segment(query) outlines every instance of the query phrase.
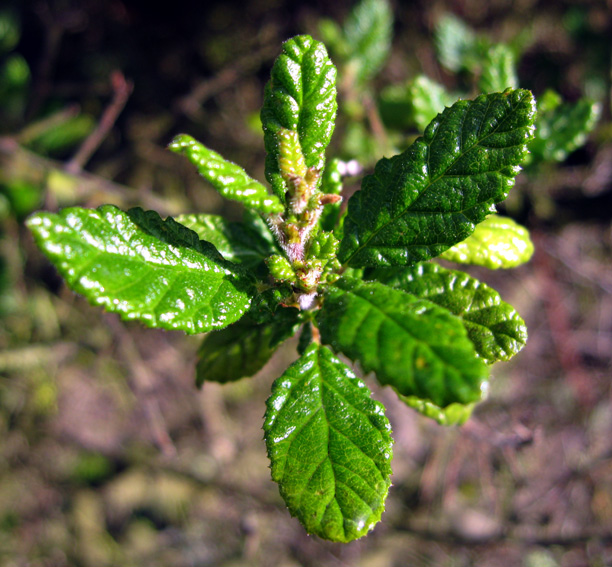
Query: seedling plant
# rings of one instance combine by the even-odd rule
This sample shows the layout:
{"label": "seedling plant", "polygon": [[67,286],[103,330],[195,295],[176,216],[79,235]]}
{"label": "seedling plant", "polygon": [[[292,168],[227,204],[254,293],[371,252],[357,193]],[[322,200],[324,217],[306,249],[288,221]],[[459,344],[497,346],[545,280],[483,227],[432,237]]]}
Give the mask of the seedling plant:
{"label": "seedling plant", "polygon": [[266,152],[265,175],[270,189],[186,134],[175,137],[169,149],[184,155],[223,196],[245,205],[241,224],[212,214],[192,214],[163,219],[156,212],[135,208],[124,212],[113,205],[35,213],[26,221],[38,244],[74,290],[125,319],[192,334],[206,333],[198,353],[197,381],[231,382],[257,373],[285,340],[299,332],[298,357],[272,385],[263,426],[272,475],[289,510],[311,534],[343,543],[364,536],[380,520],[390,485],[392,450],[391,429],[382,404],[373,400],[369,389],[346,362],[352,360],[381,384],[390,386],[405,404],[445,424],[463,423],[485,391],[491,363],[511,358],[527,341],[524,322],[496,291],[467,274],[431,261],[442,255],[463,263],[479,256],[490,267],[511,267],[529,259],[532,249],[526,230],[495,215],[495,205],[507,197],[534,134],[535,102],[529,91],[514,88],[453,103],[429,123],[422,135],[402,153],[381,160],[344,207],[338,160],[326,160],[325,153],[334,129],[336,114],[336,71],[323,44],[303,35],[285,42],[267,83],[261,116]]}

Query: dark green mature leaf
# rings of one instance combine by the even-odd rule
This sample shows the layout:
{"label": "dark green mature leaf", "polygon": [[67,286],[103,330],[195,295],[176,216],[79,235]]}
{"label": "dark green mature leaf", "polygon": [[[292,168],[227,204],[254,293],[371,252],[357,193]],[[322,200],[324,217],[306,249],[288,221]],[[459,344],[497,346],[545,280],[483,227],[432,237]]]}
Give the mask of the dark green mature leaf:
{"label": "dark green mature leaf", "polygon": [[363,83],[373,76],[379,71],[389,55],[392,35],[393,15],[387,0],[362,0],[353,10],[344,24],[344,31],[346,55],[348,59],[347,72],[353,73],[357,83]]}
{"label": "dark green mature leaf", "polygon": [[299,312],[296,308],[278,309],[275,317],[271,322],[264,324],[259,324],[247,317],[222,330],[208,334],[204,339],[198,352],[199,358],[196,371],[196,382],[199,388],[205,381],[212,381],[224,383],[252,376],[260,370],[271,357],[282,342],[293,335],[299,322]]}
{"label": "dark green mature leaf", "polygon": [[261,264],[268,256],[278,251],[254,229],[243,223],[231,222],[220,216],[209,214],[187,214],[175,217],[176,221],[197,233],[200,239],[209,242],[215,246],[225,259],[252,268]]}
{"label": "dark green mature leaf", "polygon": [[575,103],[562,103],[561,97],[553,91],[548,91],[543,95],[542,100],[538,104],[538,114],[536,136],[529,146],[531,162],[559,162],[564,160],[570,153],[584,144],[589,133],[593,130],[601,112],[600,104],[584,98]]}
{"label": "dark green mature leaf", "polygon": [[239,166],[223,158],[217,153],[209,149],[188,135],[182,134],[175,137],[168,148],[186,156],[192,164],[196,166],[199,173],[224,197],[240,202],[246,206],[264,213],[275,213],[282,212],[284,208],[279,199],[275,196],[269,194],[265,186],[253,179]]}
{"label": "dark green mature leaf", "polygon": [[479,356],[487,363],[509,359],[523,348],[527,339],[527,330],[524,322],[512,306],[502,301],[497,292],[464,272],[446,269],[435,263],[428,262],[407,268],[377,269],[370,272],[367,276],[385,284],[402,290],[418,298],[426,299],[448,310],[460,319]]}
{"label": "dark green mature leaf", "polygon": [[292,515],[297,517],[309,533],[334,541],[347,542],[365,535],[380,519],[390,484],[392,450],[391,429],[381,404],[371,399],[369,389],[341,362],[327,348],[317,344],[311,344],[300,358],[275,381],[267,405],[264,427],[268,455],[271,461],[272,478],[279,484],[280,492]]}
{"label": "dark green mature leaf", "polygon": [[286,190],[285,183],[281,175],[279,163],[279,149],[281,129],[297,132],[306,167],[322,170],[325,162],[324,153],[333,132],[337,107],[336,96],[336,69],[329,58],[324,45],[303,34],[283,43],[283,51],[276,60],[271,73],[271,78],[266,87],[263,107],[261,113],[265,147],[267,152],[266,163],[266,177],[272,186],[274,192],[283,202]]}
{"label": "dark green mature leaf", "polygon": [[239,266],[225,260],[211,244],[199,240],[195,233],[169,218],[163,221],[156,212],[135,208],[125,213],[112,205],[105,205],[95,210],[76,208],[65,209],[57,214],[42,212],[34,214],[26,221],[38,244],[74,290],[82,294],[93,304],[104,306],[107,310],[118,313],[125,319],[136,319],[151,327],[182,330],[191,334],[223,328],[239,319],[249,306],[253,290],[251,280]]}
{"label": "dark green mature leaf", "polygon": [[273,322],[277,312],[284,305],[288,305],[295,302],[293,289],[289,284],[283,283],[283,284],[261,290],[253,299],[248,315],[256,322],[260,324],[267,324]]}
{"label": "dark green mature leaf", "polygon": [[532,94],[524,90],[509,91],[480,96],[473,101],[459,101],[439,115],[426,129],[425,134],[400,155],[379,161],[373,175],[365,177],[361,188],[349,201],[338,259],[345,265],[360,266],[389,266],[408,265],[437,256],[451,246],[467,238],[475,228],[494,208],[494,204],[506,198],[527,152],[527,143],[532,136],[535,116],[535,103]]}
{"label": "dark green mature leaf", "polygon": [[353,360],[359,361],[366,372],[374,371],[380,384],[391,385],[400,395],[420,397],[442,407],[456,402],[467,403],[480,399],[481,384],[487,377],[487,366],[475,356],[474,348],[461,321],[446,310],[428,301],[419,299],[398,289],[393,289],[377,282],[366,283],[355,280],[341,279],[325,294],[323,308],[316,314],[322,341]]}
{"label": "dark green mature leaf", "polygon": [[516,267],[530,260],[534,251],[534,247],[529,235],[528,230],[509,218],[497,215],[491,215],[476,227],[473,233],[465,240],[448,249],[439,256],[441,258],[458,263],[478,265],[492,269]]}

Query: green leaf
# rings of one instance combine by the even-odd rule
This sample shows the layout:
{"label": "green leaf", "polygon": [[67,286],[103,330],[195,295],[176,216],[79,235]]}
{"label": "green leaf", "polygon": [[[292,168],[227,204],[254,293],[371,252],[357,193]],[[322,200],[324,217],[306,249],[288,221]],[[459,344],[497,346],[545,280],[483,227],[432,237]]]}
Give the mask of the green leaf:
{"label": "green leaf", "polygon": [[318,29],[319,35],[323,42],[333,54],[336,53],[340,54],[345,58],[348,50],[342,27],[335,21],[328,18],[321,18],[318,23]]}
{"label": "green leaf", "polygon": [[597,103],[584,98],[575,103],[561,103],[560,97],[556,98],[554,93],[549,92],[544,95],[542,103],[538,105],[538,115],[536,136],[529,146],[532,162],[561,162],[573,151],[585,143],[587,136],[594,128],[599,118],[601,111],[601,106]]}
{"label": "green leaf", "polygon": [[380,384],[390,385],[401,395],[414,396],[431,401],[442,408],[454,402],[469,403],[480,399],[481,384],[486,379],[488,371],[484,362],[477,358],[472,344],[461,321],[446,310],[428,301],[419,299],[400,290],[394,289],[377,282],[366,283],[353,280],[341,279],[325,293],[323,306],[317,315],[322,342],[360,363],[366,372],[374,371]]}
{"label": "green leaf", "polygon": [[425,416],[435,420],[441,425],[445,426],[462,425],[469,419],[473,411],[475,404],[461,404],[457,403],[451,404],[445,408],[441,408],[430,402],[413,396],[399,396],[400,399],[407,405]]}
{"label": "green leaf", "polygon": [[492,269],[516,267],[529,261],[535,250],[527,229],[523,227],[510,218],[497,215],[491,215],[478,225],[472,234],[465,240],[448,249],[440,255],[441,258],[458,263],[479,265]]}
{"label": "green leaf", "polygon": [[57,214],[42,212],[34,214],[26,221],[38,244],[74,290],[84,295],[92,304],[101,305],[129,320],[136,319],[151,327],[182,330],[191,334],[222,328],[239,319],[249,306],[253,291],[250,277],[237,265],[225,260],[211,244],[199,240],[196,234],[169,218],[163,221],[157,213],[136,208],[125,213],[112,205],[105,205],[95,210],[68,207]]}
{"label": "green leaf", "polygon": [[222,330],[208,334],[204,339],[198,352],[199,358],[196,370],[196,381],[198,388],[206,381],[213,381],[223,383],[238,380],[244,377],[251,377],[260,370],[271,357],[279,345],[286,339],[293,335],[299,322],[299,312],[296,308],[279,309],[274,320],[266,324],[259,324],[247,317]]}
{"label": "green leaf", "polygon": [[276,248],[255,229],[244,223],[231,222],[220,216],[209,214],[186,214],[174,217],[177,222],[196,232],[199,238],[213,244],[226,260],[241,264],[252,269],[262,264],[269,255],[276,252]]}
{"label": "green leaf", "polygon": [[279,250],[276,240],[269,226],[259,213],[247,208],[245,208],[243,212],[242,224],[248,227],[248,229],[257,233],[259,239],[263,239],[264,241],[268,242],[270,250],[277,251]]}
{"label": "green leaf", "polygon": [[77,144],[90,134],[96,126],[97,122],[92,116],[84,114],[80,114],[70,118],[61,124],[56,124],[51,128],[45,130],[33,139],[27,142],[28,147],[41,154],[56,154],[64,152]]}
{"label": "green leaf", "polygon": [[6,53],[12,50],[18,43],[21,36],[21,23],[17,13],[13,9],[9,9],[7,4],[0,11],[0,54]]}
{"label": "green leaf", "polygon": [[371,399],[369,389],[325,347],[312,343],[300,358],[274,382],[265,417],[264,431],[273,480],[279,484],[280,492],[292,515],[297,517],[309,533],[334,541],[347,542],[364,536],[380,519],[390,484],[392,445],[390,426],[381,404]]}
{"label": "green leaf", "polygon": [[[334,158],[327,163],[321,182],[321,192],[329,194],[335,194],[339,195],[342,191],[343,185],[341,168],[344,164],[338,158]],[[322,229],[326,231],[332,231],[336,226],[340,216],[341,202],[326,205],[323,208],[319,222]]]}
{"label": "green leaf", "polygon": [[274,254],[267,258],[266,262],[269,270],[272,277],[279,281],[283,282],[296,283],[297,279],[297,276],[291,264],[286,257],[279,254]]}
{"label": "green leaf", "polygon": [[483,59],[483,66],[478,85],[480,92],[487,93],[498,92],[503,91],[508,88],[518,88],[518,79],[516,73],[517,62],[516,57],[512,49],[508,46],[504,44],[498,44],[491,47],[486,53]]}
{"label": "green leaf", "polygon": [[458,72],[464,69],[470,70],[472,63],[477,60],[478,46],[478,40],[472,29],[465,24],[462,20],[451,14],[445,14],[438,22],[435,31],[434,40],[440,62],[447,69],[454,72]]}
{"label": "green leaf", "polygon": [[402,154],[378,162],[374,174],[364,178],[362,188],[349,201],[343,236],[338,256],[342,264],[356,266],[383,266],[408,265],[437,256],[448,248],[468,237],[474,229],[494,208],[494,204],[505,199],[527,153],[526,144],[532,136],[535,107],[533,96],[526,90],[509,91],[480,96],[473,101],[458,101],[432,121],[425,133]]}
{"label": "green leaf", "polygon": [[344,31],[346,55],[348,59],[347,72],[352,73],[357,83],[363,83],[378,73],[388,57],[391,44],[393,20],[393,15],[387,0],[362,0],[351,12],[344,25]]}
{"label": "green leaf", "polygon": [[313,341],[313,327],[311,322],[306,322],[303,326],[298,340],[297,351],[299,355],[303,355],[307,349]]}
{"label": "green leaf", "polygon": [[325,163],[324,153],[333,132],[337,107],[336,96],[336,69],[329,58],[324,45],[303,34],[284,42],[282,52],[276,60],[271,73],[271,78],[266,87],[261,117],[267,154],[266,161],[266,177],[279,199],[284,201],[287,188],[281,174],[279,160],[282,129],[297,132],[306,167],[322,171]]}
{"label": "green leaf", "polygon": [[443,86],[424,75],[420,75],[405,85],[393,85],[385,88],[381,94],[380,110],[382,119],[388,127],[396,129],[403,129],[415,127],[421,132],[445,108],[457,100],[458,96],[454,96],[447,92]]}
{"label": "green leaf", "polygon": [[209,149],[188,135],[182,134],[174,138],[168,147],[173,151],[185,155],[193,165],[195,165],[200,175],[210,182],[219,193],[226,198],[237,201],[251,208],[263,213],[275,213],[282,212],[284,208],[279,199],[275,195],[270,195],[264,186],[252,178],[239,166],[222,158],[219,154]]}
{"label": "green leaf", "polygon": [[512,306],[502,301],[497,292],[464,272],[446,269],[435,263],[428,262],[407,268],[380,268],[369,272],[367,276],[392,287],[400,289],[418,298],[428,300],[446,309],[460,319],[479,356],[489,364],[501,360],[507,360],[520,351],[527,342],[527,330],[524,322]]}

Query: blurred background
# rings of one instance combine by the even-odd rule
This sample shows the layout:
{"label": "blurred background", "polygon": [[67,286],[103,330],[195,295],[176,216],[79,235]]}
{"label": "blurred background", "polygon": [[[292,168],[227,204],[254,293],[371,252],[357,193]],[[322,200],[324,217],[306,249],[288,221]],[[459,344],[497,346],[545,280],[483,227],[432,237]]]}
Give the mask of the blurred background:
{"label": "blurred background", "polygon": [[[612,5],[609,0],[454,0],[297,2],[284,0],[155,3],[124,0],[5,0],[0,7],[0,565],[7,567],[369,566],[446,566],[602,567],[612,565],[612,120]],[[378,158],[404,149],[446,104],[494,87],[519,86],[531,89],[539,100],[538,140],[503,212],[530,228],[537,252],[527,265],[508,271],[472,271],[498,291],[526,319],[531,339],[514,361],[493,366],[490,394],[464,426],[444,428],[397,402],[391,392],[368,383],[387,408],[395,439],[393,484],[382,521],[368,537],[344,546],[309,537],[286,510],[270,475],[260,426],[271,383],[295,358],[296,343],[290,340],[253,380],[194,388],[196,353],[200,338],[123,323],[71,293],[34,244],[22,221],[34,210],[107,203],[156,209],[163,215],[206,211],[240,217],[239,206],[223,201],[182,158],[164,149],[175,134],[185,131],[263,180],[264,150],[258,114],[270,69],[283,40],[303,32],[325,41],[340,73],[339,118],[329,154],[359,161],[366,174]],[[354,43],[360,32],[370,35],[373,50]],[[347,195],[359,187],[360,176],[346,179]]]}

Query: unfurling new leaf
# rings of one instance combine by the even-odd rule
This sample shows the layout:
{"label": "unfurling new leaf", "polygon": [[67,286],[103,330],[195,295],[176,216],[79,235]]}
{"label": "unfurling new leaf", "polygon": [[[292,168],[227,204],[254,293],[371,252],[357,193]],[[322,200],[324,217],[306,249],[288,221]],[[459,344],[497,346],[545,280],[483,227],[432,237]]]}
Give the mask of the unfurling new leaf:
{"label": "unfurling new leaf", "polygon": [[336,69],[329,58],[324,45],[308,36],[299,36],[284,42],[282,54],[277,58],[271,73],[271,78],[266,87],[261,117],[267,154],[266,163],[266,176],[272,187],[275,194],[283,201],[287,188],[281,172],[279,162],[281,141],[285,131],[292,131],[296,133],[304,158],[306,167],[322,171],[325,163],[325,151],[334,129],[337,106],[336,97]]}

